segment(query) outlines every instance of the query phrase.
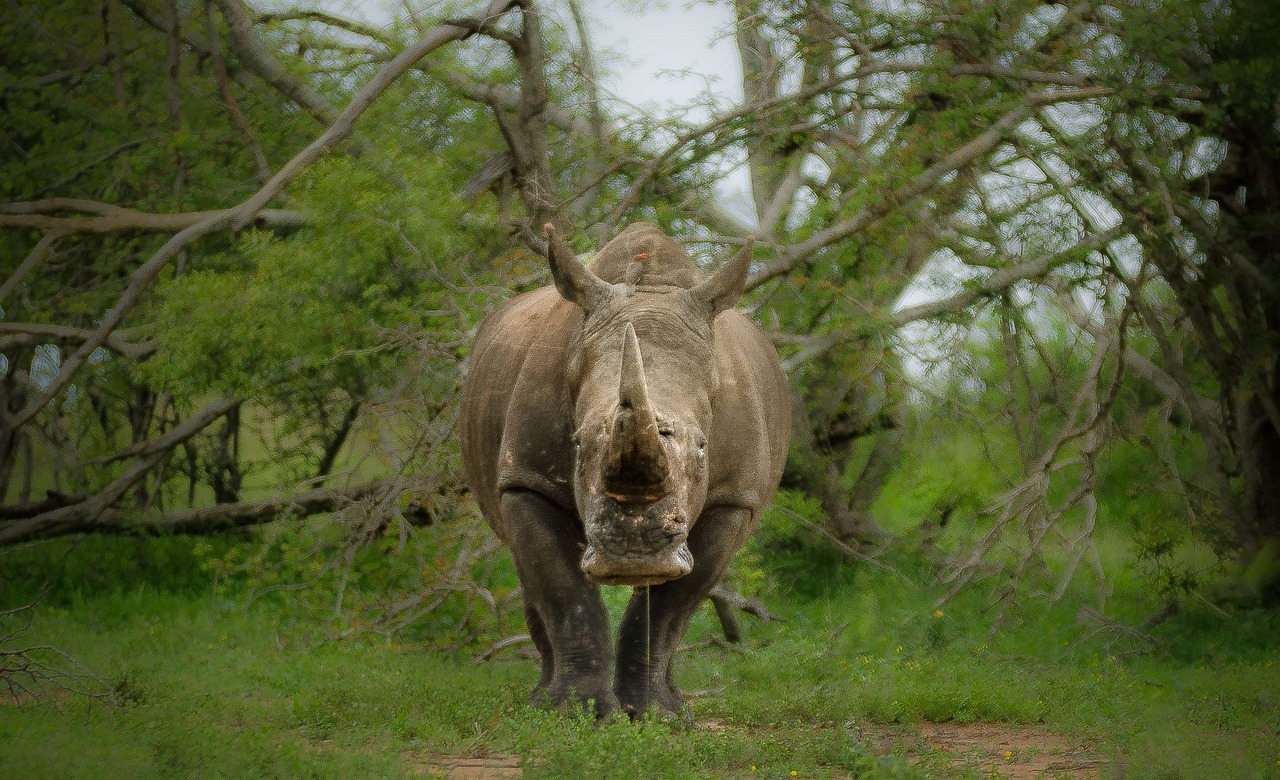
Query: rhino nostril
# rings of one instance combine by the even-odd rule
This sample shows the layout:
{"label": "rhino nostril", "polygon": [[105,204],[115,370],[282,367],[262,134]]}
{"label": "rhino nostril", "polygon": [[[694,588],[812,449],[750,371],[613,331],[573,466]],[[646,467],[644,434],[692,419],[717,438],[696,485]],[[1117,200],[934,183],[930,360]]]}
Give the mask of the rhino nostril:
{"label": "rhino nostril", "polygon": [[687,520],[683,513],[673,513],[662,518],[662,528],[664,532],[670,535],[677,535],[687,533]]}

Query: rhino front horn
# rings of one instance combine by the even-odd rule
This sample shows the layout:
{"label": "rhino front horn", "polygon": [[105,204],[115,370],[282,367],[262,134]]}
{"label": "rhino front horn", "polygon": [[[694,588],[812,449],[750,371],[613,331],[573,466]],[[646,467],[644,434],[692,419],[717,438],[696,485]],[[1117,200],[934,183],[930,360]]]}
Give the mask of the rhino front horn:
{"label": "rhino front horn", "polygon": [[660,498],[668,473],[666,452],[659,432],[655,413],[650,402],[638,339],[631,323],[627,323],[624,332],[618,400],[610,441],[606,477],[606,490],[618,499],[635,501]]}

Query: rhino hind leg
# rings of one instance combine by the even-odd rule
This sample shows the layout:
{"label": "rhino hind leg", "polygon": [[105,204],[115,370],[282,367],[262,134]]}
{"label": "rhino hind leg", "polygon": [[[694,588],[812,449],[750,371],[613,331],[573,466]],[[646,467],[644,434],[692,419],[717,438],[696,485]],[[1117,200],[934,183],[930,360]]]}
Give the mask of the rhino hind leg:
{"label": "rhino hind leg", "polygon": [[750,529],[752,511],[739,508],[715,508],[706,510],[690,532],[689,545],[695,559],[692,573],[658,586],[636,587],[619,627],[615,690],[620,706],[634,719],[654,708],[663,713],[684,715],[684,697],[674,684],[671,671],[673,658],[694,614],[710,591],[720,580],[733,554]]}
{"label": "rhino hind leg", "polygon": [[579,567],[579,546],[570,531],[576,524],[570,515],[540,494],[524,490],[504,492],[501,504],[503,521],[521,585],[529,631],[543,659],[542,677],[532,696],[533,704],[557,708],[588,707],[601,718],[618,709],[618,703],[609,680],[612,660],[607,615],[597,586],[589,582]]}

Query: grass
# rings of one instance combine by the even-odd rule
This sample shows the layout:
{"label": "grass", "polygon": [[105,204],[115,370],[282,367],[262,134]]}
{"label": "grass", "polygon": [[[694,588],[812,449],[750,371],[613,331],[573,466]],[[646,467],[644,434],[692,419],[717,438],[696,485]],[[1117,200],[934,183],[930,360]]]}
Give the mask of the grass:
{"label": "grass", "polygon": [[[1070,605],[1040,610],[1001,634],[991,635],[979,592],[935,610],[932,591],[868,569],[828,579],[833,587],[804,599],[776,585],[762,597],[786,622],[764,624],[748,619],[745,653],[704,646],[682,653],[676,680],[694,697],[695,724],[659,720],[636,724],[537,711],[523,703],[538,674],[532,661],[509,653],[486,665],[473,663],[475,647],[448,654],[419,643],[358,639],[332,643],[285,600],[259,600],[247,609],[237,592],[216,588],[191,540],[117,537],[53,543],[6,551],[0,558],[0,606],[15,607],[46,582],[51,585],[26,636],[64,650],[101,677],[116,695],[114,705],[74,694],[0,703],[0,776],[29,778],[268,777],[405,777],[429,771],[435,756],[520,755],[526,777],[843,777],[874,778],[985,777],[987,769],[931,747],[919,737],[922,722],[979,722],[1040,729],[1086,743],[1103,762],[1103,778],[1280,778],[1280,615],[1256,611],[1228,617],[1189,610],[1158,626],[1155,652],[1131,655],[1137,644],[1084,642]],[[718,629],[709,609],[697,615],[686,642],[702,646]],[[1119,582],[1113,598],[1143,605],[1139,581]],[[618,589],[608,599],[615,610],[626,594]]]}

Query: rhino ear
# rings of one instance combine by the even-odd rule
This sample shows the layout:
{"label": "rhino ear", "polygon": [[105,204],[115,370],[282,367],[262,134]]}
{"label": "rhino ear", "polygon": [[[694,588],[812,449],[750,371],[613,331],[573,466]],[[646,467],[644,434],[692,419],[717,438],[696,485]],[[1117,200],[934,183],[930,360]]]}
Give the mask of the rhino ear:
{"label": "rhino ear", "polygon": [[608,298],[611,292],[611,286],[599,278],[584,265],[573,251],[559,236],[551,223],[546,223],[545,228],[547,243],[547,254],[555,285],[562,297],[578,305],[586,312],[590,312]]}
{"label": "rhino ear", "polygon": [[734,306],[744,293],[746,278],[751,264],[754,236],[748,235],[740,251],[714,274],[709,278],[691,288],[689,292],[692,298],[709,306],[713,317],[723,311]]}

